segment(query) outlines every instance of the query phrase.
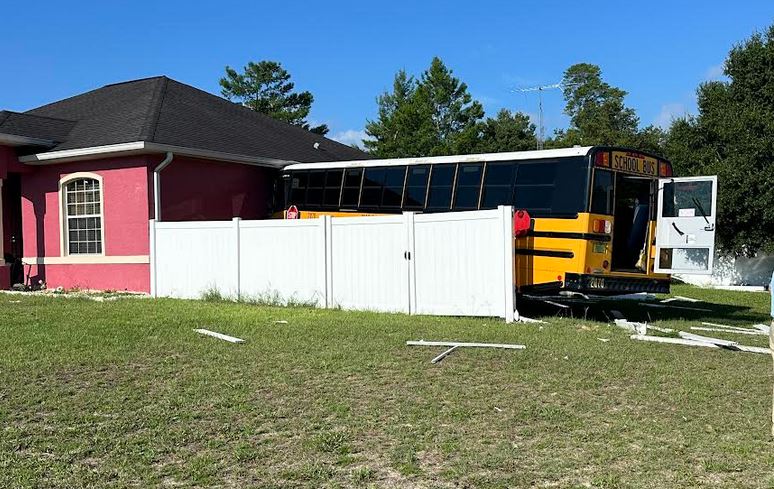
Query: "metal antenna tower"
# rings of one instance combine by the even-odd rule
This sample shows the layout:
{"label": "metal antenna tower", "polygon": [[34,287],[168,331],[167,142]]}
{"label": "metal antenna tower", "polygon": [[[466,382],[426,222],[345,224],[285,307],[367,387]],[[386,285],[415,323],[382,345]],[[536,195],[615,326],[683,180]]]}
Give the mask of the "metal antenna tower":
{"label": "metal antenna tower", "polygon": [[555,83],[555,84],[513,89],[512,92],[520,93],[537,92],[539,100],[539,113],[537,147],[538,151],[543,149],[545,137],[545,133],[543,109],[543,104],[542,93],[547,90],[563,88],[561,83]]}

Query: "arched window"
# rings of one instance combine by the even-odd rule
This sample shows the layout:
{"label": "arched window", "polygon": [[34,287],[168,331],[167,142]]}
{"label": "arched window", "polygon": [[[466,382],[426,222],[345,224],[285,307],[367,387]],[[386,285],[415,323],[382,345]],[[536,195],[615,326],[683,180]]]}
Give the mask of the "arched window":
{"label": "arched window", "polygon": [[75,174],[65,178],[61,183],[63,210],[63,250],[67,255],[94,254],[103,254],[103,241],[102,184],[101,179],[98,175],[84,174]]}

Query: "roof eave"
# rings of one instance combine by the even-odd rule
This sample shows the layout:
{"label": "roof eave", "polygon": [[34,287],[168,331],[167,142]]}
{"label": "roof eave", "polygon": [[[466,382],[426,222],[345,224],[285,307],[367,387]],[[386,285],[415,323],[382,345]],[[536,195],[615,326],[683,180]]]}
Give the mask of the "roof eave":
{"label": "roof eave", "polygon": [[15,146],[33,146],[52,147],[56,145],[54,141],[12,134],[0,133],[0,145]]}
{"label": "roof eave", "polygon": [[164,153],[171,152],[177,155],[213,160],[274,168],[280,168],[297,162],[292,161],[222,152],[142,141],[131,142],[84,148],[44,152],[18,158],[20,162],[29,165],[45,165],[96,159],[114,156],[126,156],[147,153]]}

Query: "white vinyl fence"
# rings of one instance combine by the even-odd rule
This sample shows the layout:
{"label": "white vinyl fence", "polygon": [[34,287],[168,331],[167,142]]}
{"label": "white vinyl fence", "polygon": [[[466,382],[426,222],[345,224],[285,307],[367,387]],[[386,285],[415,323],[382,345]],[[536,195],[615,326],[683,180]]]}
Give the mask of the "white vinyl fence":
{"label": "white vinyl fence", "polygon": [[511,322],[514,316],[512,207],[501,207],[495,210],[447,213],[337,218],[326,216],[316,219],[243,221],[237,218],[229,222],[150,222],[151,248],[151,291],[154,296],[197,298],[212,290],[228,297],[289,302],[312,303],[320,307],[397,312],[419,314],[502,317]]}
{"label": "white vinyl fence", "polygon": [[774,255],[760,254],[754,257],[734,257],[719,255],[715,255],[713,275],[691,275],[681,274],[675,276],[677,278],[691,284],[705,287],[726,286],[743,286],[764,287],[769,285],[774,269]]}

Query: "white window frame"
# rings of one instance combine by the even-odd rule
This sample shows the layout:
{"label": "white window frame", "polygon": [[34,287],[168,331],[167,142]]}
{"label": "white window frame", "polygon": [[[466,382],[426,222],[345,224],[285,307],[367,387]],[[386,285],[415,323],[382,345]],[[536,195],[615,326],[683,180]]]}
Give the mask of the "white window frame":
{"label": "white window frame", "polygon": [[[95,173],[87,172],[76,172],[62,177],[59,181],[59,198],[60,210],[59,214],[60,218],[60,256],[65,257],[98,257],[106,255],[104,207],[104,200],[105,194],[102,176]],[[99,216],[101,225],[100,227],[101,253],[69,253],[69,232],[66,193],[66,187],[71,181],[79,179],[93,179],[99,182],[100,197]]]}

